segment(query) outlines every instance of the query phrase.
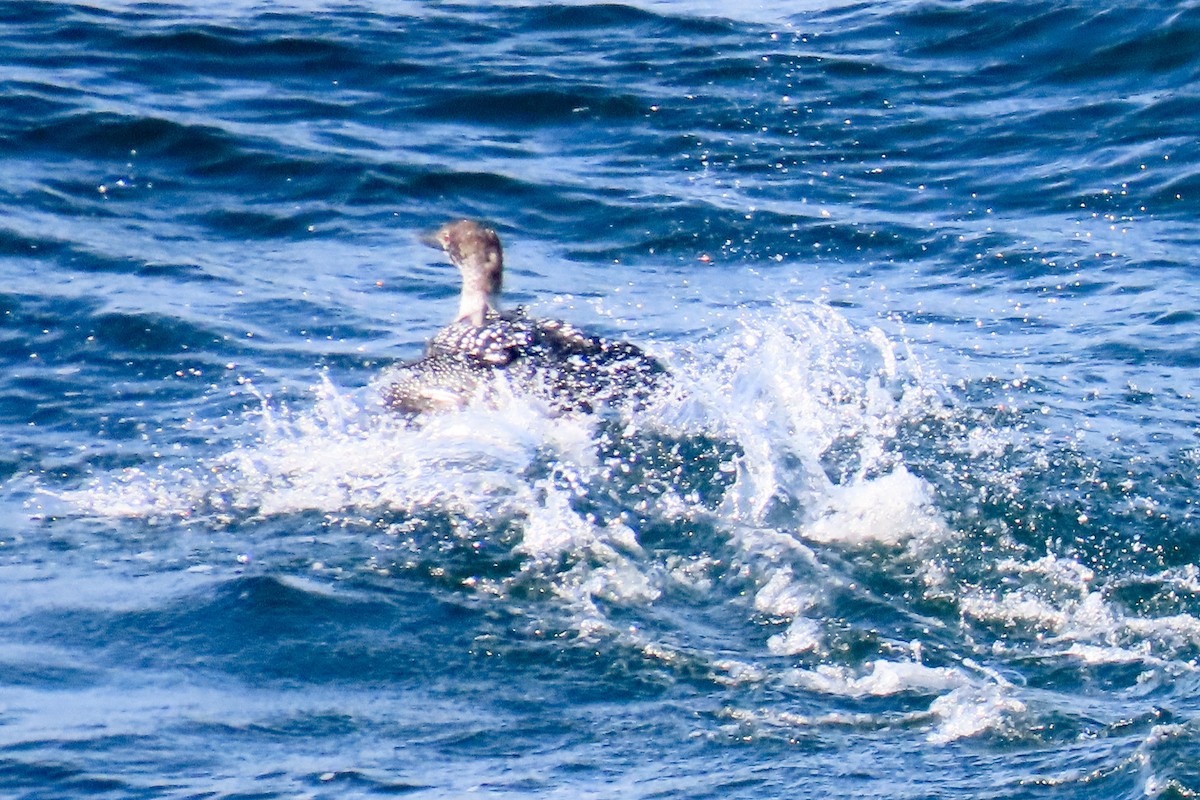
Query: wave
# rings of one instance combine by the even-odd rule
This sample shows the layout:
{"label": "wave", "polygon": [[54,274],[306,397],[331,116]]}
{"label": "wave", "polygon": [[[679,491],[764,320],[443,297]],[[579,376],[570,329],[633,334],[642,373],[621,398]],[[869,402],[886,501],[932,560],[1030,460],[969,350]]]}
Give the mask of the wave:
{"label": "wave", "polygon": [[[81,758],[98,774],[155,772],[153,784],[101,788],[162,794],[162,773],[230,774],[229,741],[292,766],[297,742],[355,752],[346,763],[250,774],[236,790],[388,791],[400,740],[475,769],[454,788],[479,789],[481,754],[512,776],[514,750],[537,751],[530,768],[593,775],[553,760],[578,745],[644,767],[657,790],[665,758],[739,766],[730,794],[794,792],[798,763],[812,775],[852,756],[875,764],[864,778],[837,773],[815,792],[979,794],[979,774],[1017,794],[1045,785],[1086,795],[1190,792],[1200,623],[1194,384],[1195,13],[1156,1],[1118,12],[1077,2],[818,2],[764,10],[747,4],[322,4],[0,4],[0,41],[13,70],[0,127],[6,149],[0,230],[0,477],[7,626],[22,646],[3,657],[18,696],[2,769],[38,787],[74,784]],[[391,356],[413,353],[452,300],[454,274],[432,267],[406,232],[467,213],[513,231],[514,300],[545,300],[639,338],[679,376],[679,389],[636,411],[600,417],[558,416],[516,394],[412,424],[383,410],[373,379]],[[189,757],[197,740],[217,752],[177,769],[165,741]],[[914,776],[930,758],[953,752],[964,766]],[[67,766],[36,777],[25,759]],[[356,761],[369,734],[379,758]]]}
{"label": "wave", "polygon": [[[1131,659],[1141,672],[1173,672],[1188,663],[1200,642],[1200,608],[1154,609],[1119,588],[1126,579],[1158,598],[1177,592],[1186,570],[1156,574],[1137,560],[1121,569],[1122,579],[1104,578],[1070,547],[1046,550],[1045,536],[1062,536],[1081,519],[1052,526],[1032,508],[1038,489],[1020,484],[1043,470],[1044,437],[956,406],[955,395],[906,348],[875,330],[860,330],[828,306],[798,304],[751,318],[693,350],[665,354],[686,388],[627,418],[553,417],[519,397],[410,423],[379,410],[371,388],[348,393],[325,381],[308,408],[262,406],[225,455],[117,470],[78,490],[53,490],[46,513],[256,533],[243,558],[213,568],[272,575],[298,557],[301,573],[350,582],[416,578],[453,602],[517,603],[537,626],[570,630],[564,647],[606,645],[650,660],[647,668],[726,688],[732,709],[756,686],[799,696],[885,699],[874,725],[925,727],[932,743],[980,735],[1026,738],[1048,711],[1036,696],[1002,674],[1031,671],[1025,662],[1094,671],[1115,682]],[[1064,480],[1086,483],[1085,465],[1068,468]],[[302,544],[337,532],[335,549]],[[782,721],[735,714],[773,731]]]}

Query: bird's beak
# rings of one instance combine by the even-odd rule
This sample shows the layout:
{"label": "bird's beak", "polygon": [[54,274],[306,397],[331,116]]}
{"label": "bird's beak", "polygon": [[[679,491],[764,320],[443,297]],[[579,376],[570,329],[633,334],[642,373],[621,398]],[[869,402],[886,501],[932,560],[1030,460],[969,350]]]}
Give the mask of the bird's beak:
{"label": "bird's beak", "polygon": [[439,235],[441,229],[430,231],[420,234],[418,238],[421,243],[430,247],[440,250],[444,250],[444,245]]}

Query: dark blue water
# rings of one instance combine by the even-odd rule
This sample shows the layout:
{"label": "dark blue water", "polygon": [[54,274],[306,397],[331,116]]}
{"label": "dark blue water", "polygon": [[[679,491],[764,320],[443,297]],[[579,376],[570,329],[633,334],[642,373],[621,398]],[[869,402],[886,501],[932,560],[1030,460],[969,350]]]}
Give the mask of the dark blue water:
{"label": "dark blue water", "polygon": [[[1200,528],[1196,512],[1200,314],[1200,7],[1193,3],[933,2],[755,4],[102,3],[0,2],[0,796],[19,798],[532,797],[1186,798],[1200,793]],[[410,424],[380,406],[386,368],[412,356],[454,314],[458,277],[416,235],[461,215],[491,221],[508,247],[507,300],[640,345],[672,369],[677,388],[630,412],[562,417],[519,395]]]}

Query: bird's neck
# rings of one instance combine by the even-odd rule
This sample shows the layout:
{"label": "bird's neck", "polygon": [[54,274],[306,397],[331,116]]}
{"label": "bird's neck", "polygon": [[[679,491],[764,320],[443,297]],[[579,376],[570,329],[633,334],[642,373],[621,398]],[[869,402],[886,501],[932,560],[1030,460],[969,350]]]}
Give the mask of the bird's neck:
{"label": "bird's neck", "polygon": [[488,253],[475,260],[459,264],[463,282],[457,320],[468,320],[476,326],[482,325],[489,311],[495,312],[499,311],[499,298],[502,281],[502,262],[498,253]]}
{"label": "bird's neck", "polygon": [[460,298],[457,320],[468,320],[472,325],[480,326],[484,323],[486,316],[489,311],[495,312],[499,310],[498,298],[494,293],[490,293],[479,287],[472,287],[464,285]]}

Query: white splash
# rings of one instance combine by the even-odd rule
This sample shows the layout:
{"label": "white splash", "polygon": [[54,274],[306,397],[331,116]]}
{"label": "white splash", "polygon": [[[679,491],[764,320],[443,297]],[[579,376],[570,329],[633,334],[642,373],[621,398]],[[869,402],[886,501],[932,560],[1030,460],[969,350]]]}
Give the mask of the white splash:
{"label": "white splash", "polygon": [[873,696],[889,696],[907,692],[921,693],[940,692],[960,688],[969,684],[968,678],[960,671],[945,667],[929,667],[916,662],[900,662],[877,660],[871,664],[871,672],[861,675],[846,667],[822,665],[813,670],[797,670],[792,673],[788,682],[814,691],[850,697]]}
{"label": "white splash", "polygon": [[927,736],[929,741],[936,744],[944,744],[960,739],[975,736],[990,730],[1001,730],[1012,723],[1013,716],[1025,713],[1027,709],[1026,704],[1013,696],[1008,688],[996,685],[980,687],[972,685],[957,688],[938,698],[931,705],[930,710],[938,720],[938,724]]}
{"label": "white splash", "polygon": [[895,545],[914,540],[930,541],[943,540],[951,533],[935,505],[931,489],[927,483],[913,475],[902,465],[893,471],[873,479],[856,481],[844,486],[832,487],[822,505],[812,513],[813,520],[801,529],[805,538],[820,542],[864,543],[868,542]]}
{"label": "white splash", "polygon": [[[313,390],[313,405],[297,411],[266,402],[248,422],[255,437],[209,460],[103,475],[86,488],[62,497],[92,516],[177,517],[220,528],[228,522],[316,511],[331,520],[387,518],[389,531],[434,512],[450,516],[468,539],[492,520],[504,519],[515,531],[510,551],[520,559],[519,575],[467,581],[481,593],[504,597],[514,583],[538,586],[569,617],[577,637],[611,636],[666,664],[701,659],[720,682],[775,681],[850,696],[934,693],[946,697],[977,685],[958,670],[879,658],[867,671],[820,666],[809,671],[766,668],[758,659],[820,657],[827,649],[820,597],[841,581],[815,547],[924,549],[954,536],[940,513],[935,489],[909,469],[893,444],[906,421],[942,411],[940,389],[916,366],[913,355],[875,329],[861,330],[836,311],[820,304],[790,304],[766,314],[742,316],[731,333],[668,357],[679,387],[622,422],[625,435],[706,436],[726,443],[734,455],[720,467],[726,489],[717,503],[682,490],[651,496],[613,480],[619,466],[601,456],[599,420],[586,416],[552,416],[535,404],[514,395],[409,423],[383,409],[371,389],[345,393],[325,379]],[[637,518],[676,528],[704,520],[741,567],[726,579],[747,580],[754,588],[745,608],[746,625],[761,632],[758,651],[718,654],[709,643],[691,645],[686,620],[665,636],[613,621],[612,609],[650,609],[672,592],[719,596],[723,563],[711,551],[655,552],[643,546]],[[607,516],[588,511],[598,486],[626,505],[626,512]],[[948,700],[934,710],[946,732],[972,729]]]}

